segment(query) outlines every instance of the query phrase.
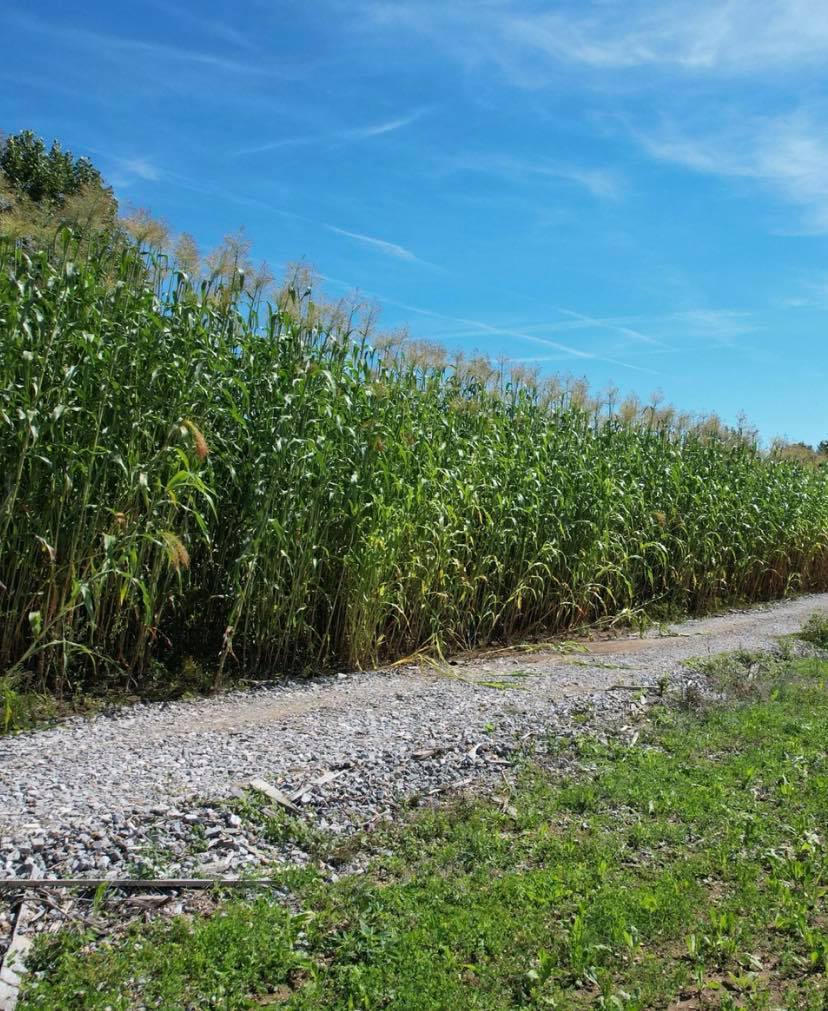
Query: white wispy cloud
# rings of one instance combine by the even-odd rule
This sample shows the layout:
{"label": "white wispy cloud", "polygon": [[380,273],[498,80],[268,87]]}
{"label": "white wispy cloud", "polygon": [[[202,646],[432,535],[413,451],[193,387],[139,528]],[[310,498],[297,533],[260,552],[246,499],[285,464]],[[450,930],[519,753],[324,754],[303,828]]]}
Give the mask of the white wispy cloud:
{"label": "white wispy cloud", "polygon": [[272,61],[265,64],[249,60],[237,60],[223,55],[155,41],[149,41],[54,24],[27,15],[15,14],[11,19],[22,29],[33,34],[45,35],[58,39],[61,45],[90,50],[97,56],[111,57],[119,53],[156,61],[168,65],[172,62],[195,65],[235,75],[250,77],[281,77],[284,73]]}
{"label": "white wispy cloud", "polygon": [[624,3],[589,0],[551,9],[528,0],[499,0],[490,4],[461,0],[403,0],[394,4],[381,0],[363,0],[361,22],[376,31],[398,30],[423,35],[469,69],[493,64],[516,86],[538,87],[547,82],[553,66],[578,66],[600,70],[632,70],[637,68],[672,67],[690,73],[728,72],[743,73],[817,64],[828,56],[828,6],[808,0],[705,0],[630,0]]}
{"label": "white wispy cloud", "polygon": [[503,17],[507,35],[517,47],[537,51],[562,61],[581,63],[604,69],[660,65],[673,66],[690,71],[746,71],[818,61],[828,53],[828,7],[805,0],[674,0],[657,4],[647,1],[620,5],[584,4],[576,15],[555,12],[539,16],[527,16],[513,8]]}
{"label": "white wispy cloud", "polygon": [[[517,357],[510,355],[510,360],[518,362],[600,362],[651,375],[659,375],[658,370],[631,362],[626,359],[654,356],[697,354],[701,352],[733,352],[743,357],[766,352],[733,339],[756,330],[753,313],[743,309],[712,307],[691,308],[665,313],[607,316],[596,316],[561,307],[557,311],[571,318],[539,322],[513,321],[502,324],[491,324],[475,319],[450,315],[395,299],[377,292],[362,292],[379,303],[434,320],[440,327],[434,334],[435,339],[451,341],[473,339],[488,335],[506,337],[548,348],[551,353]],[[593,350],[553,339],[548,335],[567,330],[615,332],[627,341],[616,346]],[[346,280],[323,275],[324,280],[346,290],[356,291],[356,285]],[[669,345],[639,331],[638,326],[646,326],[672,341]],[[814,294],[824,293],[828,308],[828,275],[822,284],[814,282]]]}
{"label": "white wispy cloud", "polygon": [[225,22],[206,17],[201,11],[196,12],[191,8],[187,8],[176,3],[171,0],[145,0],[153,7],[166,17],[173,18],[185,24],[191,31],[200,32],[211,35],[225,42],[251,52],[255,52],[259,49],[252,40],[251,33],[245,33]]}
{"label": "white wispy cloud", "polygon": [[414,123],[427,113],[427,108],[418,108],[406,115],[375,123],[332,131],[315,133],[294,137],[285,137],[241,149],[235,152],[235,156],[244,156],[295,147],[301,147],[321,143],[344,143],[369,139],[398,131]]}
{"label": "white wispy cloud", "polygon": [[[754,331],[753,315],[750,311],[738,309],[705,307],[679,310],[674,312],[610,316],[594,316],[564,308],[557,310],[573,318],[562,320],[523,323],[521,328],[527,330],[560,331],[590,329],[602,329],[619,332],[653,348],[665,339],[684,334],[695,334],[713,337],[731,337]],[[643,333],[638,328],[643,326],[658,333],[658,337]],[[649,353],[649,347],[641,348],[641,353]]]}
{"label": "white wispy cloud", "polygon": [[[756,330],[751,313],[744,310],[712,308],[697,308],[668,313],[633,316],[596,316],[561,307],[557,311],[572,318],[561,320],[515,323],[508,325],[491,325],[478,320],[443,315],[432,311],[378,296],[381,300],[405,310],[463,327],[442,335],[453,340],[473,339],[484,334],[499,335],[531,342],[548,348],[558,353],[515,359],[519,361],[560,361],[574,358],[596,360],[651,374],[658,374],[656,370],[633,364],[630,358],[731,350],[743,354],[759,350],[741,342],[737,344],[734,338]],[[586,331],[614,333],[625,339],[615,347],[594,351],[553,340],[549,335],[562,331]],[[670,345],[641,331],[638,326],[647,326],[670,340]]]}
{"label": "white wispy cloud", "polygon": [[318,227],[319,223],[308,217],[294,211],[279,207],[269,202],[216,185],[202,182],[180,174],[167,172],[165,176],[166,181],[171,185],[206,196],[214,197],[263,212],[272,214],[306,224]]}
{"label": "white wispy cloud", "polygon": [[[650,156],[708,174],[743,180],[799,211],[794,226],[780,218],[772,224],[776,231],[828,232],[828,109],[813,85],[814,75],[828,64],[828,4],[805,0],[578,0],[552,6],[533,0],[397,0],[362,0],[363,30],[383,36],[398,32],[419,39],[481,81],[493,74],[513,87],[539,89],[562,85],[589,91],[611,116],[624,104],[622,88],[646,94],[651,102],[631,110],[640,142]],[[522,164],[507,157],[478,166],[514,177],[545,174],[567,178],[599,197],[616,198],[622,186],[616,173],[553,163]],[[736,77],[767,84],[782,79],[801,83],[785,89],[799,104],[788,115],[756,113],[763,91],[725,90]],[[611,112],[600,98],[610,86],[615,108]]]}
{"label": "white wispy cloud", "polygon": [[752,313],[744,310],[705,308],[683,310],[673,313],[666,317],[666,323],[677,325],[681,331],[729,343],[736,337],[754,332],[756,328]]}
{"label": "white wispy cloud", "polygon": [[584,360],[592,360],[612,364],[630,370],[652,374],[659,374],[654,370],[643,366],[639,366],[619,358],[600,353],[579,349],[549,338],[506,327],[493,326],[477,320],[461,318],[457,321],[475,326],[480,333],[486,333],[495,336],[504,336],[525,341],[547,347],[563,353],[569,357]]}
{"label": "white wispy cloud", "polygon": [[807,309],[814,309],[823,310],[828,309],[828,275],[822,273],[801,279],[794,294],[783,297],[779,302],[784,308]]}
{"label": "white wispy cloud", "polygon": [[[513,362],[576,361],[582,364],[590,361],[611,364],[633,371],[659,376],[657,371],[647,367],[636,365],[612,355],[573,346],[528,332],[522,327],[492,325],[479,320],[454,316],[394,299],[376,292],[359,292],[380,304],[390,305],[409,313],[420,315],[435,321],[440,327],[434,335],[436,340],[452,340],[464,337],[503,336],[535,344],[548,348],[557,353],[527,357],[508,357]],[[351,282],[322,274],[324,280],[346,290],[353,291],[358,290]],[[652,353],[668,353],[674,349],[648,349]],[[561,323],[531,325],[547,327],[551,331]],[[456,331],[457,326],[469,328],[463,331]],[[564,321],[563,325],[569,325],[569,321]],[[450,327],[447,333],[446,324]]]}
{"label": "white wispy cloud", "polygon": [[118,165],[125,172],[146,181],[155,182],[160,181],[162,174],[161,170],[149,159],[145,157],[135,157],[118,159]]}
{"label": "white wispy cloud", "polygon": [[[631,370],[653,374],[658,374],[655,370],[633,364],[615,357],[609,357],[603,354],[567,344],[533,333],[527,332],[527,328],[517,328],[510,326],[497,326],[479,320],[448,315],[379,295],[375,295],[381,302],[393,305],[407,312],[412,312],[441,322],[471,328],[465,332],[452,332],[452,338],[471,336],[478,337],[486,335],[507,337],[540,345],[555,350],[565,358],[583,361],[597,361],[616,365]],[[555,330],[557,323],[543,324],[548,333]],[[347,287],[347,282],[339,282]]]}
{"label": "white wispy cloud", "polygon": [[176,173],[170,173],[167,177],[171,185],[175,185],[191,191],[228,200],[243,206],[252,207],[264,212],[286,218],[345,237],[393,258],[409,263],[427,267],[436,270],[443,270],[439,266],[417,257],[413,252],[400,244],[344,229],[331,223],[320,222],[299,212],[282,208],[266,202],[219,187],[207,185]]}
{"label": "white wispy cloud", "polygon": [[604,167],[590,167],[547,159],[527,159],[505,154],[489,154],[479,153],[446,159],[445,166],[450,171],[484,173],[502,178],[509,182],[525,182],[531,179],[549,179],[574,184],[587,190],[592,196],[602,199],[618,199],[623,192],[623,180],[617,171]]}
{"label": "white wispy cloud", "polygon": [[701,173],[748,180],[763,187],[779,198],[798,207],[800,214],[799,230],[820,233],[828,232],[828,136],[825,129],[826,116],[819,110],[801,108],[789,115],[772,117],[736,116],[715,128],[671,125],[646,130],[635,130],[634,134],[649,154],[655,158],[677,164]]}
{"label": "white wispy cloud", "polygon": [[406,115],[375,124],[343,131],[341,135],[342,139],[351,139],[355,140],[371,138],[400,130],[414,123],[426,113],[427,109],[421,108]]}
{"label": "white wispy cloud", "polygon": [[109,150],[89,145],[84,145],[84,152],[101,159],[107,168],[106,176],[109,181],[116,189],[127,189],[139,179],[148,182],[158,182],[163,178],[174,178],[164,172],[148,155],[120,156]]}
{"label": "white wispy cloud", "polygon": [[595,316],[560,307],[559,311],[574,318],[569,320],[538,324],[527,324],[522,328],[529,331],[540,330],[547,332],[565,329],[603,331],[617,334],[624,339],[622,349],[625,356],[674,354],[703,348],[709,350],[732,348],[752,349],[737,339],[755,331],[757,327],[752,311],[724,308],[693,308],[671,312],[629,316]]}
{"label": "white wispy cloud", "polygon": [[329,231],[346,237],[377,250],[388,256],[411,262],[423,262],[413,252],[398,244],[363,234],[352,232],[330,224],[324,225]]}
{"label": "white wispy cloud", "polygon": [[664,346],[663,342],[627,325],[621,324],[611,319],[598,318],[567,308],[558,307],[558,311],[567,316],[571,316],[575,320],[586,326],[609,330],[639,342],[655,346]]}

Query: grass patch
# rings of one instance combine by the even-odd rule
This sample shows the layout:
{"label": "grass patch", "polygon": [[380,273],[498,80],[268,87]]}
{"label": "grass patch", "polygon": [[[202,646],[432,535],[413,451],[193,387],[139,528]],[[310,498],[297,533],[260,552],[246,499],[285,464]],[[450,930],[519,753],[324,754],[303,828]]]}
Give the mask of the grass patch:
{"label": "grass patch", "polygon": [[311,870],[291,878],[292,909],[277,897],[232,901],[210,918],[157,923],[110,943],[88,935],[64,934],[38,943],[20,1009],[176,1008],[411,1009],[613,1008],[622,1011],[657,1008],[823,1009],[828,999],[828,858],[825,847],[828,804],[828,662],[813,659],[780,661],[739,654],[716,662],[730,693],[749,676],[751,685],[736,704],[689,711],[659,708],[635,747],[583,739],[571,747],[580,771],[562,779],[536,766],[527,771],[513,795],[499,802],[465,801],[417,815],[411,822],[371,837],[374,856],[367,873],[328,884]]}
{"label": "grass patch", "polygon": [[740,649],[735,651],[702,658],[692,658],[684,662],[688,667],[703,673],[712,686],[732,701],[742,701],[770,697],[780,682],[784,682],[790,677],[790,656],[773,657],[761,652]]}
{"label": "grass patch", "polygon": [[811,615],[798,636],[804,640],[813,644],[822,649],[828,649],[828,615],[818,612]]}

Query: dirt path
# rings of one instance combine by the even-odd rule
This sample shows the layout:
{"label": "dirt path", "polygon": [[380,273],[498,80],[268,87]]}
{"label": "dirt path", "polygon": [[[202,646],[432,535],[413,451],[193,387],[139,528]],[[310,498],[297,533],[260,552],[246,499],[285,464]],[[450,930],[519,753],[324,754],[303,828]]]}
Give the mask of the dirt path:
{"label": "dirt path", "polygon": [[[665,678],[675,683],[688,675],[681,662],[690,657],[740,648],[757,649],[773,646],[776,636],[797,630],[813,611],[828,611],[828,593],[678,625],[667,634],[595,643],[586,652],[512,651],[458,661],[439,672],[426,667],[341,676],[180,703],[136,706],[116,716],[74,721],[56,728],[0,740],[0,872],[11,873],[25,856],[42,854],[46,866],[59,866],[47,851],[62,844],[74,853],[73,838],[92,838],[102,824],[126,824],[131,819],[179,817],[193,798],[224,798],[257,775],[296,794],[324,825],[336,829],[353,820],[361,823],[389,812],[404,795],[437,791],[453,784],[494,774],[517,743],[533,735],[570,732],[575,719],[617,715],[635,704],[633,692],[617,689],[623,685],[654,685]],[[337,776],[321,786],[312,782],[326,772]]]}

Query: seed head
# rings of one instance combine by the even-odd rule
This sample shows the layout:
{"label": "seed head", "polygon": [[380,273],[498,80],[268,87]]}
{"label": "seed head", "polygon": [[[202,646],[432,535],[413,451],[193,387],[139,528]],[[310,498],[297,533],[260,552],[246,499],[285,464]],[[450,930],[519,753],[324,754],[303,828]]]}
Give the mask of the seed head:
{"label": "seed head", "polygon": [[161,537],[165,546],[169,562],[177,573],[183,568],[188,569],[190,565],[190,556],[185,546],[178,536],[172,531],[161,531]]}
{"label": "seed head", "polygon": [[207,457],[209,453],[209,448],[205,437],[196,424],[190,419],[185,419],[183,424],[190,433],[193,439],[196,453],[200,461],[204,461]]}

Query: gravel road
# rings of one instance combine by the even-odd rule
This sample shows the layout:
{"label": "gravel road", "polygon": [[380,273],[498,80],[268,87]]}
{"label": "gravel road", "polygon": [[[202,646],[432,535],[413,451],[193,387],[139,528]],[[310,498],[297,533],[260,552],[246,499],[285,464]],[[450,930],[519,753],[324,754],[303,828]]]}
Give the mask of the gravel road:
{"label": "gravel road", "polygon": [[633,723],[643,704],[631,686],[685,685],[695,677],[682,663],[686,658],[742,648],[772,648],[776,636],[797,630],[813,611],[828,612],[828,593],[676,625],[644,637],[593,642],[587,652],[514,650],[461,659],[438,670],[418,667],[326,677],[193,701],[135,706],[113,715],[74,720],[51,729],[0,739],[0,876],[28,874],[116,876],[136,867],[151,849],[166,871],[226,874],[259,862],[273,851],[221,804],[256,776],[288,793],[317,826],[339,832],[392,814],[402,799],[495,781],[509,767],[509,756],[534,735],[567,735],[586,724]]}

